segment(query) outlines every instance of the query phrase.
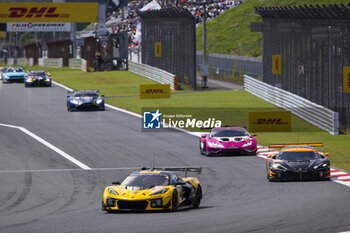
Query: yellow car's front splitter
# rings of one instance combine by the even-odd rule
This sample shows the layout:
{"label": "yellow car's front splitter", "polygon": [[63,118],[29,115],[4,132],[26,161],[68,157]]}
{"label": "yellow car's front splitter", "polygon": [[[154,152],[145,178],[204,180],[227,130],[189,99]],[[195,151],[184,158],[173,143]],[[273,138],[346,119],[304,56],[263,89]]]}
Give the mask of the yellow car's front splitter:
{"label": "yellow car's front splitter", "polygon": [[108,196],[103,198],[103,209],[106,210],[134,210],[138,211],[147,210],[165,210],[171,208],[171,198],[169,197],[146,198],[139,199],[125,198],[119,198],[115,196],[111,197],[112,196]]}

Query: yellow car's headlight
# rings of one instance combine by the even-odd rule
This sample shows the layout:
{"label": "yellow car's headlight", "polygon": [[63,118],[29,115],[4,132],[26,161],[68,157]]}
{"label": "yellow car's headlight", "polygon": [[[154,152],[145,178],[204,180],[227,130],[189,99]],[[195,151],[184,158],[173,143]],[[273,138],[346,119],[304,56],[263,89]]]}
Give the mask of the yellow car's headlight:
{"label": "yellow car's headlight", "polygon": [[119,195],[114,189],[110,188],[109,188],[107,192],[111,194],[118,195]]}
{"label": "yellow car's headlight", "polygon": [[163,188],[165,189],[162,189],[158,191],[151,193],[150,195],[164,194],[165,193],[170,189],[166,188]]}

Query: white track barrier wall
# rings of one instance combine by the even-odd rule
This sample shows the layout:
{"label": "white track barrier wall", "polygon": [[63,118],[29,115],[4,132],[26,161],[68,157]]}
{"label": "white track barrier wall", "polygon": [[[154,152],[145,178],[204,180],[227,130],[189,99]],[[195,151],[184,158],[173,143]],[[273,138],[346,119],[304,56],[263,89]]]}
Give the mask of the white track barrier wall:
{"label": "white track barrier wall", "polygon": [[39,66],[50,67],[59,67],[59,68],[63,67],[63,58],[39,58],[38,60]]}
{"label": "white track barrier wall", "polygon": [[144,64],[140,64],[133,62],[129,60],[129,71],[138,75],[145,77],[162,84],[170,84],[170,88],[173,90],[177,89],[177,79],[175,75],[161,69]]}
{"label": "white track barrier wall", "polygon": [[267,101],[279,107],[290,111],[297,116],[303,119],[311,124],[316,126],[321,129],[334,135],[339,133],[339,118],[338,113],[331,110],[320,105],[314,103],[306,99],[301,97],[279,88],[270,85],[248,76],[244,74],[244,89],[254,95]]}
{"label": "white track barrier wall", "polygon": [[34,59],[32,58],[17,58],[17,65],[22,66],[33,66],[34,64]]}
{"label": "white track barrier wall", "polygon": [[69,68],[74,69],[80,69],[85,72],[88,72],[88,62],[86,60],[82,59],[70,58],[69,61]]}
{"label": "white track barrier wall", "polygon": [[8,58],[7,60],[7,64],[8,66],[12,66],[15,65],[15,59],[13,58]]}

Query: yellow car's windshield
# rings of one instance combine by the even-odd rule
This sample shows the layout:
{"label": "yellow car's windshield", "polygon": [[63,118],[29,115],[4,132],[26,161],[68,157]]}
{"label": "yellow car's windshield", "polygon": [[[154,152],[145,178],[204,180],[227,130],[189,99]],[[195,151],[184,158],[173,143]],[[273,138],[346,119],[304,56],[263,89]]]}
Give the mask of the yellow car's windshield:
{"label": "yellow car's windshield", "polygon": [[169,185],[169,179],[167,175],[159,174],[133,174],[129,176],[122,182],[121,186],[122,185],[125,186],[142,187],[142,189],[147,189],[151,188],[155,186],[164,186]]}

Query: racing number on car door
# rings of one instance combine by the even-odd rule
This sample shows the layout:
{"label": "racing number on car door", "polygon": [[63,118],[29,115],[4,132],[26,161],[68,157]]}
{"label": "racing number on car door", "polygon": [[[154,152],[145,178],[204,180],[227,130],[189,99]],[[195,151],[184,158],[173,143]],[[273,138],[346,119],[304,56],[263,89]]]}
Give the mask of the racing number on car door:
{"label": "racing number on car door", "polygon": [[282,62],[281,55],[272,55],[272,74],[281,74],[282,72],[282,64],[281,64]]}

